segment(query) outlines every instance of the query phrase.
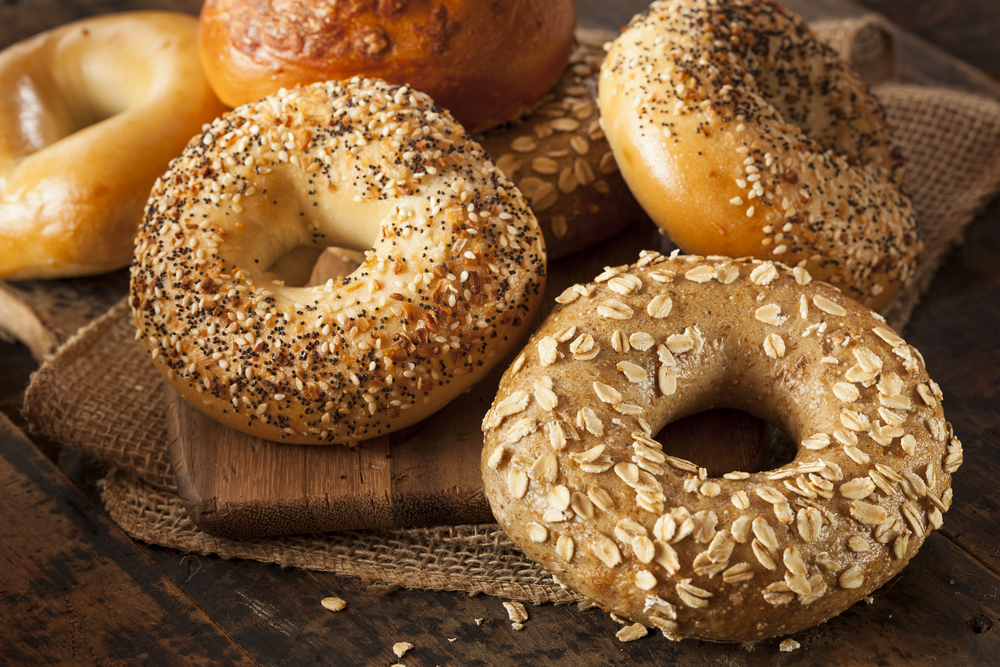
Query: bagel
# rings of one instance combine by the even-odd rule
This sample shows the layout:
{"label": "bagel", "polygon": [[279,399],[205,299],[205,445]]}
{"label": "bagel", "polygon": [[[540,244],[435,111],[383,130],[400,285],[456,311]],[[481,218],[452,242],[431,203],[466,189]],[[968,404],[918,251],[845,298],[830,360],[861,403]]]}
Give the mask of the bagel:
{"label": "bagel", "polygon": [[[939,528],[952,501],[951,476],[962,462],[962,448],[942,410],[940,388],[927,375],[921,356],[876,315],[828,285],[811,281],[808,271],[768,261],[643,253],[636,265],[609,268],[591,284],[571,286],[504,375],[496,399],[484,419],[485,445],[482,456],[485,491],[499,524],[528,556],[542,564],[561,582],[620,617],[661,629],[667,637],[725,641],[751,641],[795,632],[828,620],[882,585],[905,566],[932,529]],[[740,409],[782,428],[799,446],[792,462],[763,472],[731,471],[712,478],[698,463],[671,456],[669,443],[655,440],[661,427],[681,417],[716,408]]]}
{"label": "bagel", "polygon": [[[519,340],[540,301],[545,279],[545,247],[537,222],[521,195],[450,116],[422,93],[378,81],[355,78],[282,92],[228,113],[195,138],[154,186],[138,236],[131,276],[131,299],[138,335],[165,377],[184,398],[211,417],[238,430],[269,440],[306,444],[352,443],[410,425],[447,403],[482,376]],[[348,275],[313,287],[294,287],[269,271],[287,254],[326,246],[366,250],[362,264]]]}
{"label": "bagel", "polygon": [[636,16],[610,47],[600,76],[599,105],[606,134],[624,178],[647,213],[685,253],[751,256],[799,265],[875,310],[882,309],[912,277],[921,249],[911,203],[899,187],[898,154],[883,109],[861,78],[799,19],[769,0],[673,0],[653,3],[645,14]]}
{"label": "bagel", "polygon": [[604,53],[600,42],[590,43],[581,40],[571,54],[568,66],[556,86],[528,116],[478,137],[479,142],[509,179],[515,182],[530,203],[543,231],[549,259],[553,260],[591,246],[614,235],[644,215],[621,176],[600,125],[597,109],[597,80]]}
{"label": "bagel", "polygon": [[360,76],[378,78],[427,92],[472,133],[518,118],[551,89],[562,72],[573,43],[575,12],[573,0],[507,0],[501,3],[483,0],[415,0],[369,3],[315,3],[302,0],[243,2],[236,0],[206,0],[201,11],[199,41],[205,72],[220,98],[232,106],[254,101],[283,87]]}
{"label": "bagel", "polygon": [[152,184],[200,127],[224,111],[201,72],[195,39],[197,22],[193,17],[167,12],[134,12],[81,20],[44,33],[7,48],[0,55],[0,188],[0,278],[21,279],[68,277],[97,274],[126,266],[131,259],[134,236]]}

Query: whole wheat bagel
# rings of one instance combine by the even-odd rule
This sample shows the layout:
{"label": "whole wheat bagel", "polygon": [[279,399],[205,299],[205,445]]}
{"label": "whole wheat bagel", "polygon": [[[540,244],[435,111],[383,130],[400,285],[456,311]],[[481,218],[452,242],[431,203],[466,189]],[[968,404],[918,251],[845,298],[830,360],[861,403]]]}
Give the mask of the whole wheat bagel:
{"label": "whole wheat bagel", "polygon": [[105,272],[128,265],[131,258],[134,236],[153,182],[202,125],[224,111],[202,73],[195,42],[197,22],[193,17],[166,12],[134,12],[81,20],[41,34],[0,52],[0,278],[23,279],[81,276]]}
{"label": "whole wheat bagel", "polygon": [[598,73],[604,58],[603,44],[605,35],[581,31],[565,71],[555,87],[528,116],[482,135],[479,140],[483,147],[496,161],[497,165],[519,188],[529,201],[543,231],[550,260],[574,253],[613,236],[645,215],[621,176],[600,124],[597,102]]}
{"label": "whole wheat bagel", "polygon": [[[485,445],[481,461],[486,494],[501,526],[528,556],[544,565],[563,583],[620,617],[661,629],[668,638],[745,641],[789,634],[825,621],[875,590],[904,567],[952,503],[951,476],[962,462],[962,448],[942,412],[940,388],[927,375],[921,356],[874,314],[826,284],[811,282],[808,272],[768,261],[643,254],[637,265],[609,268],[592,283],[570,287],[503,377],[495,402],[484,419]],[[712,478],[697,463],[670,455],[669,443],[655,440],[661,427],[679,418],[714,408],[742,409],[783,429],[799,446],[793,462],[762,472],[731,471]]]}
{"label": "whole wheat bagel", "polygon": [[[422,93],[374,80],[355,79],[345,83],[327,82],[277,94],[224,115],[188,145],[154,187],[137,240],[132,273],[132,304],[139,337],[164,375],[183,397],[207,414],[231,427],[266,439],[297,443],[349,443],[400,429],[439,409],[486,373],[519,340],[541,298],[545,277],[545,250],[538,224],[522,196],[450,116]],[[324,245],[366,250],[362,264],[349,275],[312,287],[290,286],[269,270],[291,251]]]}
{"label": "whole wheat bagel", "polygon": [[873,309],[882,309],[911,278],[921,250],[912,206],[899,187],[898,157],[882,107],[859,76],[810,30],[802,20],[770,0],[672,0],[653,3],[647,12],[636,17],[610,47],[601,73],[599,103],[606,134],[624,178],[648,214],[686,253],[757,257],[802,266]]}

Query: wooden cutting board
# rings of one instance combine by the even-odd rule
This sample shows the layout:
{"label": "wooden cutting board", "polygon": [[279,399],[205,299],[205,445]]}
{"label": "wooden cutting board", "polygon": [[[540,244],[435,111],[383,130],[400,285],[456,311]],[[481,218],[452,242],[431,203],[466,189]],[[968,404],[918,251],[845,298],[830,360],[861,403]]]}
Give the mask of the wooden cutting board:
{"label": "wooden cutting board", "polygon": [[[480,470],[481,423],[509,360],[504,361],[480,382],[436,414],[401,432],[360,442],[358,446],[304,446],[275,443],[248,436],[213,421],[172,393],[166,410],[172,458],[180,495],[193,521],[209,534],[235,539],[343,530],[454,525],[494,521],[483,492]],[[765,424],[735,411],[712,411],[668,426],[660,437],[669,453],[691,459],[714,472],[761,469],[767,452]],[[649,222],[635,226],[595,251],[581,253],[551,265],[545,303],[554,305],[553,298],[571,283],[592,280],[605,266],[634,262],[640,248],[662,248],[663,241]],[[325,282],[325,276],[315,276],[310,282]]]}
{"label": "wooden cutting board", "polygon": [[[191,518],[202,529],[217,536],[238,539],[358,529],[410,528],[492,522],[493,518],[483,492],[479,465],[483,439],[479,424],[492,401],[501,372],[495,372],[437,414],[401,432],[365,441],[356,447],[287,445],[258,439],[224,426],[200,413],[172,392],[166,409],[177,487]],[[761,470],[767,453],[767,425],[739,411],[716,410],[687,418],[667,426],[659,436],[669,454],[696,461],[715,475],[728,470]]]}

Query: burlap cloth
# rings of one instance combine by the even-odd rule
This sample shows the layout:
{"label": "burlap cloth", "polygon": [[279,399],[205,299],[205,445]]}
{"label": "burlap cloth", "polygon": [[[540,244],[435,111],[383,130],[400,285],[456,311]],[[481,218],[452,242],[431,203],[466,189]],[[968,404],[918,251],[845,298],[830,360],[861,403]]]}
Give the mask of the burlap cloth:
{"label": "burlap cloth", "polygon": [[[353,532],[236,542],[204,533],[190,520],[178,495],[168,455],[165,420],[166,388],[135,338],[127,306],[124,301],[72,338],[36,373],[27,392],[25,412],[32,425],[46,435],[111,464],[111,471],[101,483],[102,498],[112,519],[134,538],[186,552],[247,559],[359,577],[375,584],[481,593],[541,603],[579,601],[576,595],[560,587],[543,568],[526,559],[496,524],[369,532]],[[927,249],[916,284],[896,301],[887,316],[898,328],[904,324],[948,249],[960,239],[962,229],[1000,185],[1000,103],[960,92],[894,84],[896,59],[892,36],[876,18],[820,24],[821,33],[873,83],[885,104],[908,162],[907,181]]]}

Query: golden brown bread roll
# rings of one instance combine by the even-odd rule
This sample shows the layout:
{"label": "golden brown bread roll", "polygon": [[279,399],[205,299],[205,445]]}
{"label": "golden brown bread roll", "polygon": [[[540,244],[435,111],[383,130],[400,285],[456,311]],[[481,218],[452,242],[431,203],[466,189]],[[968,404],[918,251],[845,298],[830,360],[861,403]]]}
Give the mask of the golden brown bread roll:
{"label": "golden brown bread roll", "polygon": [[536,100],[549,91],[562,72],[572,45],[576,14],[572,0],[380,0],[376,2],[310,2],[306,0],[206,0],[201,13],[199,41],[203,63],[211,85],[223,101],[232,106],[256,100],[281,88],[318,81],[347,79],[357,75],[408,85],[427,93],[472,133],[498,125],[524,114]]}

